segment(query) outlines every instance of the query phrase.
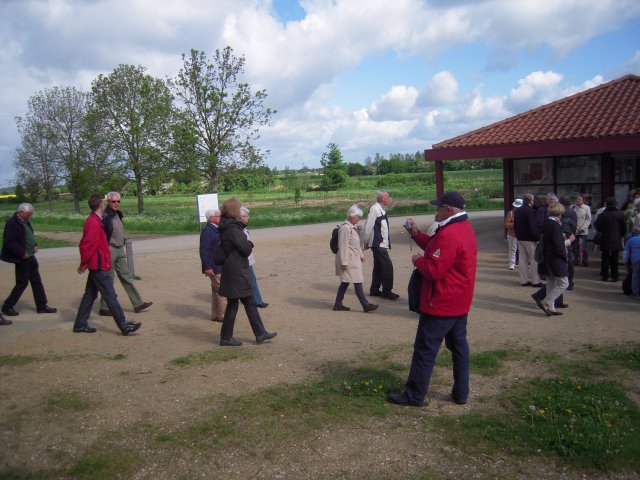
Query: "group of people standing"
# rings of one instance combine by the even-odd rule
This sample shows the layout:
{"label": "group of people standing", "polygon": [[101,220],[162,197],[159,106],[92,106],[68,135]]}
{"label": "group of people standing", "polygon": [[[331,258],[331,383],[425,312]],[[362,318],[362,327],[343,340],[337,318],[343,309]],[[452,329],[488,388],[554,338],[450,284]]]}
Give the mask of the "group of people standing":
{"label": "group of people standing", "polygon": [[[573,205],[568,196],[558,198],[556,194],[550,193],[536,205],[534,195],[527,193],[513,202],[513,208],[505,216],[505,228],[508,241],[508,255],[509,269],[514,270],[518,266],[521,286],[532,286],[540,289],[530,296],[547,316],[563,314],[556,309],[569,307],[563,300],[563,291],[573,289],[574,266],[589,266],[589,256],[587,242],[590,228],[595,228],[594,242],[601,252],[601,263],[600,276],[603,281],[619,281],[619,255],[623,245],[626,231],[628,239],[640,233],[640,191],[637,199],[632,198],[630,202],[631,207],[625,211],[618,210],[615,197],[609,197],[593,219],[590,206],[586,204],[584,195],[578,195]],[[632,249],[635,239],[625,251],[624,262],[629,270],[633,272]],[[639,227],[636,232],[632,224],[637,216]],[[546,278],[547,286],[542,283],[541,278]],[[638,288],[637,278],[632,284]],[[540,262],[536,261],[537,248]]]}

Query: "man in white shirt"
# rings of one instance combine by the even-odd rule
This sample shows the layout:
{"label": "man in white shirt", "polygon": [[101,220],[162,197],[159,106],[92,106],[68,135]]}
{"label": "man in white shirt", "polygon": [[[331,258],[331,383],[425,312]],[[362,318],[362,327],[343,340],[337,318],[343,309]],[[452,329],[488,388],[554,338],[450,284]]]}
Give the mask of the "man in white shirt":
{"label": "man in white shirt", "polygon": [[371,206],[365,226],[364,235],[365,248],[371,248],[373,255],[373,265],[372,280],[369,295],[385,298],[391,300],[397,300],[400,296],[392,291],[394,274],[392,262],[388,251],[391,247],[389,232],[389,224],[386,212],[386,208],[390,205],[392,199],[387,191],[380,190],[377,194],[377,202]]}

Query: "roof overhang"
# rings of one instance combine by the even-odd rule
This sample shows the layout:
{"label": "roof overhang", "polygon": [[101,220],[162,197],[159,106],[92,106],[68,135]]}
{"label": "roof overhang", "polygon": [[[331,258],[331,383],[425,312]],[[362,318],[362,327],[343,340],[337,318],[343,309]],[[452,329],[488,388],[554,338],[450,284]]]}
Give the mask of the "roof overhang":
{"label": "roof overhang", "polygon": [[640,151],[640,134],[627,136],[585,139],[576,139],[551,142],[536,142],[521,144],[512,144],[443,148],[434,148],[425,150],[425,160],[430,161],[455,160],[465,160],[491,158],[522,158],[556,156],[573,155],[586,155]]}

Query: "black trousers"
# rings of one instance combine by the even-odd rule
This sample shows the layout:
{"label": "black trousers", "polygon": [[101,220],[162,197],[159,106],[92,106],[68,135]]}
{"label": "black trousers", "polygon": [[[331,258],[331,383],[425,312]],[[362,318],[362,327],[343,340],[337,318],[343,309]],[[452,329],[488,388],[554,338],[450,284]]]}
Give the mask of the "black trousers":
{"label": "black trousers", "polygon": [[15,285],[4,303],[3,307],[8,308],[14,307],[29,284],[31,284],[32,291],[37,309],[41,309],[46,307],[48,302],[39,272],[39,265],[35,256],[32,256],[16,264],[15,265]]}
{"label": "black trousers", "polygon": [[612,280],[617,281],[619,274],[618,266],[619,256],[619,250],[603,250],[601,253],[601,268],[600,275],[603,280],[608,280],[610,271]]}
{"label": "black trousers", "polygon": [[382,294],[392,292],[394,276],[393,265],[389,255],[388,249],[377,247],[371,247],[373,255],[373,262],[372,281],[370,289],[370,294],[374,295],[380,291],[380,287],[382,287]]}
{"label": "black trousers", "polygon": [[252,294],[251,296],[238,299],[239,298],[228,298],[221,330],[221,339],[227,340],[232,338],[234,329],[235,320],[239,306],[239,302],[240,300],[243,304],[253,332],[256,337],[265,333],[266,331],[257,308],[254,296]]}

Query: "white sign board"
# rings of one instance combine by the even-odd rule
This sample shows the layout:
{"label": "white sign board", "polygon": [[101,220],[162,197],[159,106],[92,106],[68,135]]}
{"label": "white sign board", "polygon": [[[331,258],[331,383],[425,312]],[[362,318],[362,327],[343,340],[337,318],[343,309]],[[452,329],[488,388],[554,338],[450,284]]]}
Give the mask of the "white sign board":
{"label": "white sign board", "polygon": [[206,211],[212,209],[219,209],[218,202],[218,193],[213,193],[211,194],[201,194],[197,195],[197,204],[199,224],[207,221],[205,214]]}

